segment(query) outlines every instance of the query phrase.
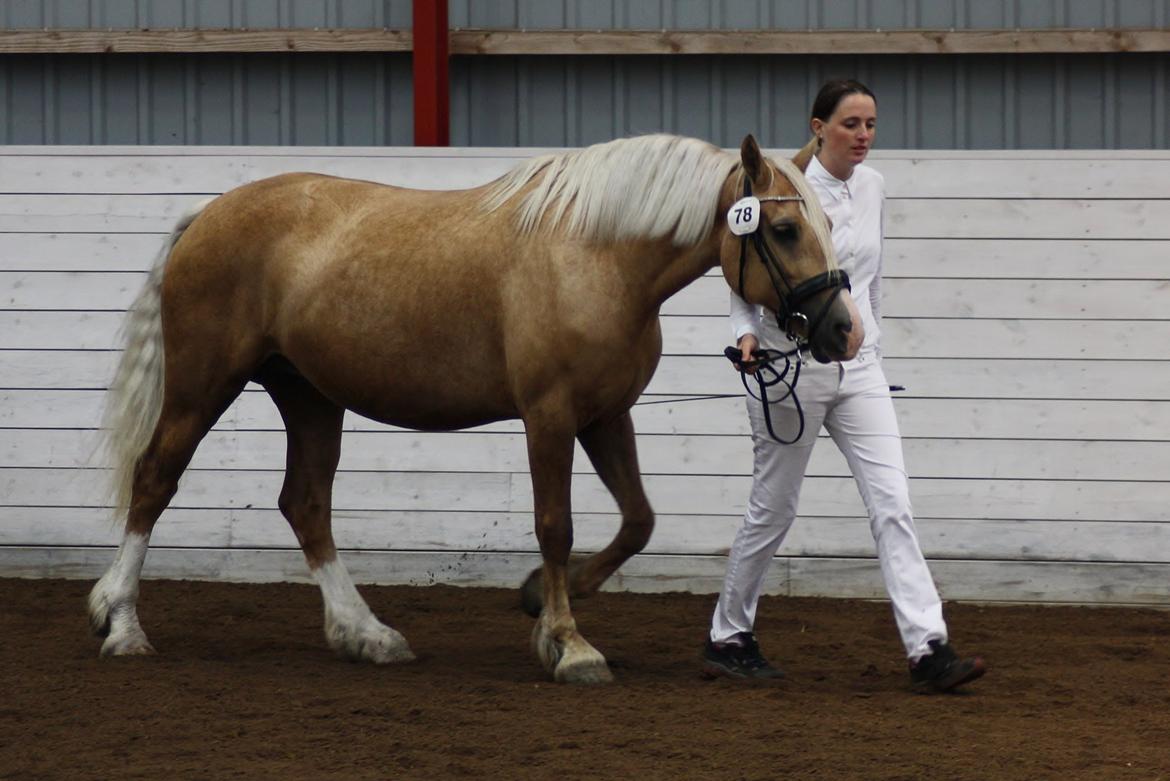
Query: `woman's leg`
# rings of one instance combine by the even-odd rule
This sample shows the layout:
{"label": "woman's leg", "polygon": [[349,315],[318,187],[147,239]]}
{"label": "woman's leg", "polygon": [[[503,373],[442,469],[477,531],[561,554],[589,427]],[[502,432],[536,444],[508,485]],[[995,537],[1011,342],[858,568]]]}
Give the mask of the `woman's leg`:
{"label": "woman's leg", "polygon": [[867,510],[885,584],[893,605],[896,622],[908,656],[912,661],[931,653],[929,641],[947,642],[947,629],[942,615],[941,602],[919,544],[913,520],[900,434],[886,378],[878,360],[871,353],[845,365],[841,399],[826,416],[825,425],[847,460]]}
{"label": "woman's leg", "polygon": [[[710,636],[712,642],[722,642],[741,632],[752,632],[758,602],[772,559],[796,517],[801,483],[827,408],[836,395],[839,378],[838,364],[805,367],[797,388],[805,416],[805,429],[799,441],[791,445],[778,444],[768,433],[760,401],[747,396],[746,403],[752,430],[754,454],[753,479],[743,524],[737,533],[728,556],[728,567],[722,591],[713,615]],[[799,430],[798,416],[790,399],[771,406],[772,426],[780,437],[790,437]]]}

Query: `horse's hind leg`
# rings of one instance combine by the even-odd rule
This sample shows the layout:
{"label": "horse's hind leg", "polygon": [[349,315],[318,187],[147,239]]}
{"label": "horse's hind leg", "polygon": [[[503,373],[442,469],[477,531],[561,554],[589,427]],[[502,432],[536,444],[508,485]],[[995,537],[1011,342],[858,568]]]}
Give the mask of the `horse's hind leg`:
{"label": "horse's hind leg", "polygon": [[331,503],[332,485],[340,454],[343,409],[332,403],[303,378],[291,371],[276,368],[263,374],[260,380],[276,404],[284,420],[288,437],[286,475],[278,504],[301,545],[312,574],[323,592],[326,640],[334,651],[345,658],[382,664],[413,660],[414,656],[403,635],[379,622],[358,592],[335,547],[331,529]]}
{"label": "horse's hind leg", "polygon": [[[615,419],[592,424],[578,434],[578,438],[603,482],[614,496],[622,514],[622,523],[616,536],[604,549],[585,559],[572,562],[569,569],[569,593],[572,598],[584,598],[596,593],[601,586],[624,562],[643,549],[648,542],[654,527],[654,514],[644,491],[638,466],[632,421],[628,412]],[[530,615],[538,615],[542,607],[541,569],[532,572],[521,589],[522,605]]]}
{"label": "horse's hind leg", "polygon": [[[91,626],[97,634],[105,637],[101,650],[101,656],[152,654],[154,650],[141,627],[136,612],[140,576],[153,527],[176,491],[179,479],[203,437],[226,407],[242,388],[242,383],[217,394],[209,394],[201,399],[177,398],[172,393],[165,399],[150,444],[140,459],[134,473],[132,495],[123,539],[113,563],[91,591],[88,602]],[[219,404],[208,404],[211,399],[219,400]]]}

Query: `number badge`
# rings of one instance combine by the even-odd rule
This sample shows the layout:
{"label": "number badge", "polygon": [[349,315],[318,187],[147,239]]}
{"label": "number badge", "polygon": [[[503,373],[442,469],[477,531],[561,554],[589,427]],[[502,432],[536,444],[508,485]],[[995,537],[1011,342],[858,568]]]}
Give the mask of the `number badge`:
{"label": "number badge", "polygon": [[727,221],[731,231],[734,235],[739,236],[750,234],[757,230],[760,218],[760,200],[752,195],[740,199],[732,205],[727,214]]}

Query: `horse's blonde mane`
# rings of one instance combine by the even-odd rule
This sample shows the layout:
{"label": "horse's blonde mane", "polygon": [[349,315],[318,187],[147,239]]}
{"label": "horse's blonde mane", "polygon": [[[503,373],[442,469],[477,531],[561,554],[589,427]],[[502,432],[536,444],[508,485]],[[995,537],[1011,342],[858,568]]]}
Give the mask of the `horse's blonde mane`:
{"label": "horse's blonde mane", "polygon": [[569,152],[538,157],[520,165],[493,184],[486,203],[488,211],[500,208],[533,180],[540,178],[518,207],[518,227],[522,233],[533,233],[547,216],[549,225],[561,226],[569,233],[586,239],[617,240],[670,236],[675,246],[693,246],[710,233],[721,188],[737,164],[738,157],[700,140],[664,134],[655,134],[612,141]]}
{"label": "horse's blonde mane", "polygon": [[831,235],[831,225],[821,205],[819,197],[796,164],[784,157],[770,160],[793,186],[801,198],[801,212],[824,250],[828,269],[833,270],[839,268]]}

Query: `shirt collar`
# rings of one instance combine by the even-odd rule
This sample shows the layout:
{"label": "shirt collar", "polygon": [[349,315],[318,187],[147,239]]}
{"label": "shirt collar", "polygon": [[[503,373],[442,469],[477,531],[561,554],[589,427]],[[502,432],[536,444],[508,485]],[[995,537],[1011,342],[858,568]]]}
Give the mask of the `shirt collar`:
{"label": "shirt collar", "polygon": [[805,172],[806,179],[838,200],[851,197],[850,189],[851,175],[849,180],[840,180],[827,171],[814,154],[810,160]]}

